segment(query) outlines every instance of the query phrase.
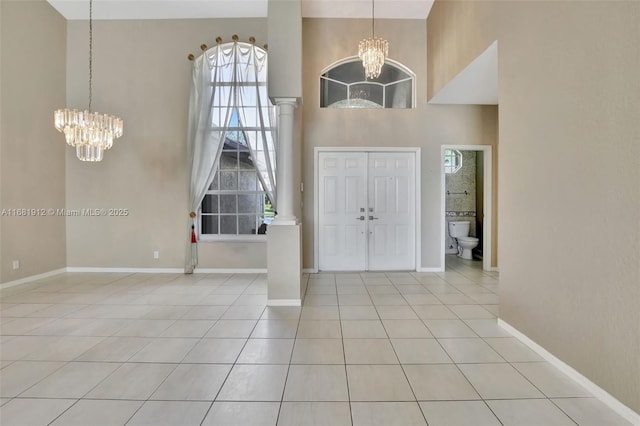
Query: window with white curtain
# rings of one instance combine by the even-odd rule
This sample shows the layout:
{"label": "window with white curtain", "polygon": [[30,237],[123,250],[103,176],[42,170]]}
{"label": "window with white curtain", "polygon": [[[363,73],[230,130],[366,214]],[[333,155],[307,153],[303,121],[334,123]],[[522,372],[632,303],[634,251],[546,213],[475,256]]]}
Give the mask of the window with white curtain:
{"label": "window with white curtain", "polygon": [[273,207],[259,177],[248,146],[246,134],[252,132],[260,132],[259,128],[241,126],[238,120],[238,111],[233,108],[230,122],[227,128],[218,167],[214,179],[207,192],[201,206],[200,225],[200,233],[202,237],[249,235],[264,234],[262,225],[271,223],[274,217]]}
{"label": "window with white curtain", "polygon": [[[274,217],[276,185],[276,119],[275,108],[268,99],[267,84],[267,52],[251,43],[235,42],[213,46],[195,60],[190,103],[190,120],[189,147],[191,169],[190,204],[195,217],[194,227],[200,241],[230,239],[264,238],[265,229]],[[186,271],[191,270],[197,263],[197,252],[192,249],[187,251]]]}

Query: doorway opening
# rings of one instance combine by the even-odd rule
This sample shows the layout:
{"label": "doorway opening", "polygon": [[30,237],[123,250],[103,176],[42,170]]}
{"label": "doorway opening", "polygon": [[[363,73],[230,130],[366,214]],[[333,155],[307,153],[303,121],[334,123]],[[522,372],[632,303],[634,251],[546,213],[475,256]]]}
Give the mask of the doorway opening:
{"label": "doorway opening", "polygon": [[419,193],[419,149],[379,148],[359,149],[315,148],[315,218],[314,222],[315,242],[315,269],[323,271],[372,271],[415,270],[419,253],[419,223],[418,219]]}
{"label": "doorway opening", "polygon": [[[482,262],[482,270],[491,271],[497,269],[492,266],[493,258],[493,207],[492,160],[492,147],[487,145],[443,145],[441,151],[441,162],[442,166],[441,179],[441,248],[442,256],[441,260],[442,270],[446,269],[445,255],[452,255],[465,256],[467,261],[472,262],[469,258]],[[469,231],[468,236],[470,240],[477,239],[477,245],[466,252],[450,234],[449,225],[452,221],[465,223],[465,229],[468,221]]]}

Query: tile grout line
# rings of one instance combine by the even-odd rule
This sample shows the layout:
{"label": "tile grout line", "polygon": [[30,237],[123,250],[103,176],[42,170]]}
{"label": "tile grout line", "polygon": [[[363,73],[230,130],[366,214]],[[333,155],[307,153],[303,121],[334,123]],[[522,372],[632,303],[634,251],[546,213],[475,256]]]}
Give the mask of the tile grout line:
{"label": "tile grout line", "polygon": [[[344,366],[345,378],[346,383],[349,412],[351,424],[352,426],[354,422],[353,417],[353,413],[352,402],[350,393],[348,372],[346,358],[346,353],[344,341],[344,334],[342,320],[342,314],[340,308],[340,304],[339,297],[337,293],[337,289],[338,285],[334,275],[334,283],[336,290],[336,298],[338,314],[338,320],[340,325],[341,339],[342,350]],[[360,280],[363,280],[359,273]]]}
{"label": "tile grout line", "polygon": [[[428,424],[427,419],[419,403],[417,396],[405,369],[403,364],[400,360],[395,347],[392,342],[387,330],[382,321],[382,319],[380,319],[388,339],[393,350],[397,360],[400,368],[403,373],[405,379],[413,395],[416,404],[421,414],[423,419],[425,420],[425,424]],[[397,287],[392,280],[392,285],[396,288],[402,297],[407,303],[411,310],[417,317],[417,314]]]}
{"label": "tile grout line", "polygon": [[[288,378],[292,363],[293,355],[295,349],[297,338],[299,328],[302,315],[303,306],[301,306],[300,311],[297,322],[296,331],[293,340],[293,344],[289,358],[289,361],[285,378],[280,402],[276,419],[276,426],[279,421],[282,409],[284,402],[284,397],[286,389]],[[307,294],[308,288],[308,283],[305,289],[305,293],[302,299],[305,300]]]}
{"label": "tile grout line", "polygon": [[[211,411],[215,402],[218,400],[219,395],[236,365],[238,360],[244,349],[251,335],[254,331],[257,325],[259,320],[257,320],[252,329],[249,333],[242,347],[238,353],[234,361],[226,375],[214,397],[204,415],[200,423],[202,425]],[[234,275],[232,275],[222,283],[227,282]],[[262,312],[261,317],[266,309],[266,304]],[[227,310],[220,316],[222,317]],[[252,282],[257,278],[256,276]],[[229,309],[230,307],[233,305],[229,305]],[[246,289],[242,292],[246,291]]]}

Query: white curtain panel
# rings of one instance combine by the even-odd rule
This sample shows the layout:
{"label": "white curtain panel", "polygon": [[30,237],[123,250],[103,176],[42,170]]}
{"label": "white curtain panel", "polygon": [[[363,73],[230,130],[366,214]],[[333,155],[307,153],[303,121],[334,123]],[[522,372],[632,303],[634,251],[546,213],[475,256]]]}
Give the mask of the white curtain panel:
{"label": "white curtain panel", "polygon": [[[245,135],[253,161],[262,184],[274,208],[276,188],[275,175],[276,140],[275,129],[275,110],[267,96],[267,53],[253,44],[235,42],[213,46],[195,60],[194,64],[189,111],[188,148],[188,158],[190,170],[189,205],[189,212],[197,213],[209,187],[215,176],[233,109],[237,108],[240,124],[245,130]],[[185,273],[192,273],[198,262],[196,244],[191,242],[191,232],[197,218],[190,217],[188,223],[188,234],[185,267]]]}
{"label": "white curtain panel", "polygon": [[253,162],[262,185],[274,209],[276,209],[276,171],[275,167],[276,159],[276,116],[275,109],[268,98],[267,89],[267,52],[251,44],[235,43],[236,66],[233,78],[235,93],[235,103],[238,113],[240,124],[245,130],[245,135]]}

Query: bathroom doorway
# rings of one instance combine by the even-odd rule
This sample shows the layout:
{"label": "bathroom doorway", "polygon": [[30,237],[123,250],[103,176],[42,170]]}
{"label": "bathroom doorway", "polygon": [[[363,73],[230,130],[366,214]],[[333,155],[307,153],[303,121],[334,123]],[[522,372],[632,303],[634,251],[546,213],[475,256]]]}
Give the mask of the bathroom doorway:
{"label": "bathroom doorway", "polygon": [[474,260],[482,262],[482,269],[487,271],[496,270],[492,267],[493,235],[492,210],[493,205],[492,162],[492,147],[488,145],[443,145],[441,149],[441,163],[442,167],[441,180],[441,248],[442,256],[441,261],[442,269],[445,270],[445,255],[450,254],[458,254],[457,244],[449,235],[448,225],[449,221],[466,221],[470,222],[469,236],[478,238],[478,244],[472,251]]}

